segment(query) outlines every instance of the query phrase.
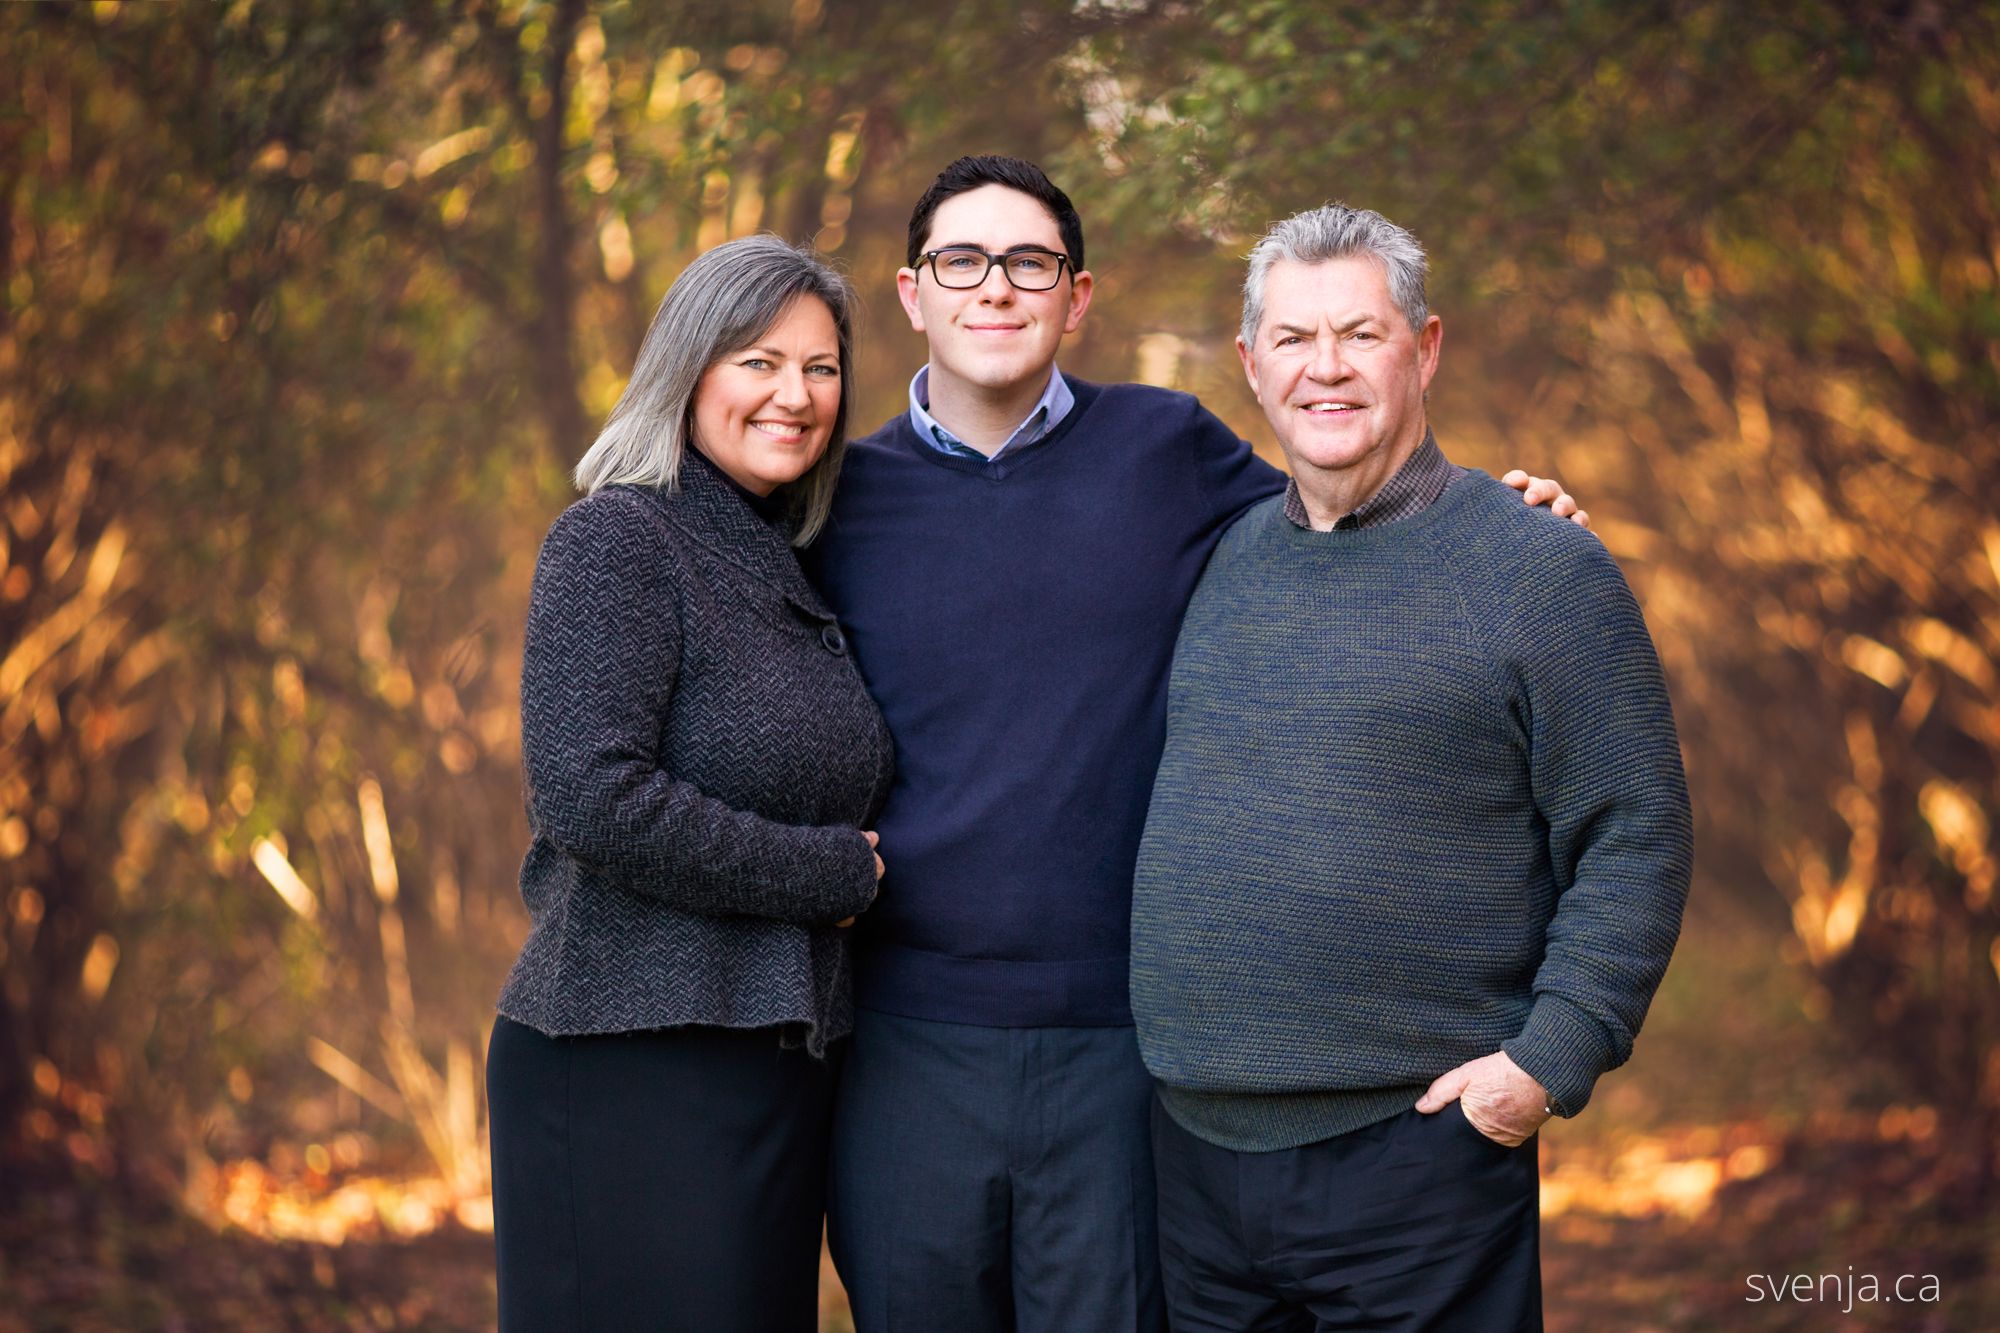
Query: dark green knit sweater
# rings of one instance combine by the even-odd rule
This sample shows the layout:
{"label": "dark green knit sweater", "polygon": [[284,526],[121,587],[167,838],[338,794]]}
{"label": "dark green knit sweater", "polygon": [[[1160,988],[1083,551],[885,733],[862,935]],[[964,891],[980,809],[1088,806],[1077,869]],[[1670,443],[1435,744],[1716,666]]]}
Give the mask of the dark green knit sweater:
{"label": "dark green knit sweater", "polygon": [[1172,671],[1167,740],[1136,871],[1131,986],[1142,1051],[1172,1115],[1195,1134],[1238,1151],[1293,1147],[1357,1128],[1407,1108],[1439,1073],[1502,1048],[1571,1115],[1585,1105],[1596,1078],[1625,1060],[1676,940],[1691,867],[1690,811],[1666,689],[1639,610],[1616,565],[1594,536],[1519,502],[1517,493],[1474,471],[1418,516],[1385,527],[1321,534],[1288,523],[1275,499],[1252,510],[1223,539],[1188,610]]}

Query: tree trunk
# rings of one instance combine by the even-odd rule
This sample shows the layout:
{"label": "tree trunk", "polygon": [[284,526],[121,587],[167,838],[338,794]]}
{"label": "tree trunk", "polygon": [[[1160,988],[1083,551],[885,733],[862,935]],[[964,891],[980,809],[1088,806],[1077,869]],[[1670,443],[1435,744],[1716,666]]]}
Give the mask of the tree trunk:
{"label": "tree trunk", "polygon": [[578,394],[572,339],[577,287],[571,266],[575,227],[567,205],[563,177],[563,143],[570,89],[569,62],[586,0],[562,0],[550,29],[543,78],[549,96],[547,106],[534,125],[539,244],[534,263],[537,310],[535,321],[537,394],[551,455],[567,473],[590,440],[589,424]]}

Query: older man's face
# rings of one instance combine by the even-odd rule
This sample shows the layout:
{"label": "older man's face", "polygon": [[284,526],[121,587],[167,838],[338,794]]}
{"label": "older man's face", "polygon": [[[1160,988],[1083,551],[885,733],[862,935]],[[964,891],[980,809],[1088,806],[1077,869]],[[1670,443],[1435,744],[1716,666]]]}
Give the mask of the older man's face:
{"label": "older man's face", "polygon": [[1246,375],[1294,469],[1311,468],[1338,473],[1386,455],[1400,462],[1421,444],[1425,431],[1424,395],[1436,370],[1441,342],[1441,321],[1432,315],[1420,332],[1413,331],[1392,299],[1383,267],[1371,257],[1353,257],[1312,264],[1281,261],[1267,273],[1263,319],[1252,344],[1236,342]]}

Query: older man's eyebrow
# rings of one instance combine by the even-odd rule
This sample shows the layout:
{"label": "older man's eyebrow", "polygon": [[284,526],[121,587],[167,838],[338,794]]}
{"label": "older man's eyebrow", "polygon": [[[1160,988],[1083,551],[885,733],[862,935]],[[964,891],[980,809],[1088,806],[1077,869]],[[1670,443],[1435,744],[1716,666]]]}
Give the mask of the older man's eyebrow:
{"label": "older man's eyebrow", "polygon": [[[1377,321],[1376,316],[1369,314],[1362,314],[1353,317],[1342,323],[1333,325],[1333,331],[1338,334],[1343,334]],[[1317,332],[1317,325],[1305,326],[1287,323],[1279,323],[1272,326],[1273,334],[1290,334],[1311,337]]]}

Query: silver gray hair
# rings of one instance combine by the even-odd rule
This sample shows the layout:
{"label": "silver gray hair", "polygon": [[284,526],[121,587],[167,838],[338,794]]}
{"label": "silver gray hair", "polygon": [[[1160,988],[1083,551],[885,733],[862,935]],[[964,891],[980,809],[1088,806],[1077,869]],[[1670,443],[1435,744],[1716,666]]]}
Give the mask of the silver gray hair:
{"label": "silver gray hair", "polygon": [[587,494],[616,483],[675,488],[691,436],[696,389],[704,371],[731,353],[754,344],[797,300],[813,296],[826,304],[837,330],[841,395],[826,453],[800,478],[779,489],[789,499],[797,546],[808,544],[825,525],[846,444],[846,426],[851,384],[855,296],[849,281],[809,251],[767,233],[723,243],[697,257],[677,278],[664,297],[644,337],[631,378],[597,438],[574,469],[575,484]]}
{"label": "silver gray hair", "polygon": [[1312,264],[1359,256],[1374,258],[1384,269],[1391,297],[1415,333],[1421,333],[1429,315],[1426,292],[1428,264],[1424,249],[1413,234],[1374,211],[1334,203],[1302,212],[1273,225],[1249,254],[1240,333],[1245,345],[1253,345],[1264,311],[1266,281],[1271,267],[1282,261]]}

